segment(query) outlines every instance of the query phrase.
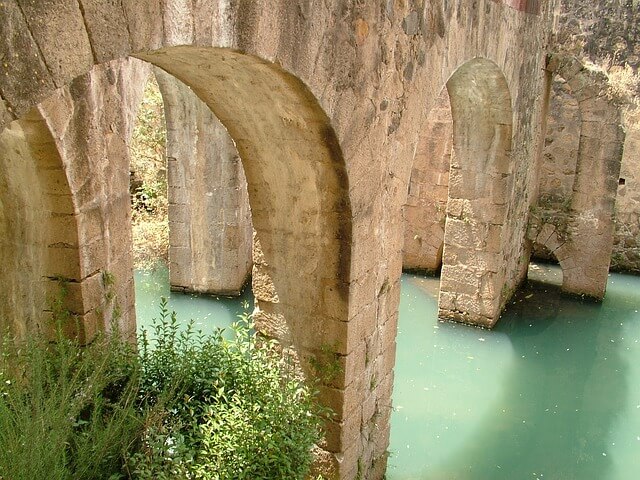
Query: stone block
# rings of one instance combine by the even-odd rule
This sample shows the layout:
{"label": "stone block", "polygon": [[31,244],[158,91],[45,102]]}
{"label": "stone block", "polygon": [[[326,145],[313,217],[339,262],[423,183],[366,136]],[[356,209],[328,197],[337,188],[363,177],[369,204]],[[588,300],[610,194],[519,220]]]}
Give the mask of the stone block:
{"label": "stone block", "polygon": [[355,411],[341,421],[327,421],[325,424],[325,438],[321,445],[324,449],[330,452],[337,453],[343,452],[350,446],[356,443],[360,437],[361,423],[362,416],[359,411]]}
{"label": "stone block", "polygon": [[163,28],[162,7],[163,3],[156,0],[123,0],[122,4],[125,14],[130,34],[130,39],[132,52],[145,52],[157,49],[162,46],[162,34]]}
{"label": "stone block", "polygon": [[90,243],[81,244],[79,250],[81,270],[80,271],[82,278],[86,277],[103,268],[107,265],[107,247],[103,238],[99,238]]}
{"label": "stone block", "polygon": [[556,229],[555,225],[549,223],[545,223],[542,227],[535,240],[540,245],[546,246],[547,242]]}
{"label": "stone block", "polygon": [[[104,220],[105,212],[103,206],[95,206],[77,214],[75,218],[76,224],[76,234],[79,241],[84,243],[94,241],[97,239],[105,237],[105,229]],[[110,240],[117,241],[115,237]]]}
{"label": "stone block", "polygon": [[168,206],[168,216],[170,225],[176,224],[188,224],[191,220],[191,210],[188,205],[171,203]]}
{"label": "stone block", "polygon": [[97,63],[101,63],[128,56],[130,49],[130,43],[126,20],[121,0],[79,0],[92,49]]}
{"label": "stone block", "polygon": [[78,231],[78,217],[74,214],[51,214],[48,221],[48,227],[44,241],[49,246],[53,246],[58,245],[77,248],[79,246]]}
{"label": "stone block", "polygon": [[81,279],[79,251],[77,246],[71,246],[63,244],[55,244],[48,247],[44,271],[46,276],[51,277],[57,277],[79,281]]}
{"label": "stone block", "polygon": [[470,268],[466,268],[458,265],[454,266],[448,265],[443,265],[441,272],[441,288],[447,291],[462,294],[474,295],[478,293],[480,289],[480,280]]}
{"label": "stone block", "polygon": [[192,1],[188,0],[174,0],[163,4],[163,31],[164,35],[163,42],[165,46],[182,45],[187,45],[192,44],[194,33],[194,22]]}
{"label": "stone block", "polygon": [[[66,293],[63,299],[63,308],[67,309],[72,313],[78,315],[83,315],[103,304],[104,300],[104,292],[102,286],[101,275],[98,273],[79,282],[64,282],[64,289]],[[56,298],[60,293],[61,285],[57,282],[50,282],[47,286],[47,298]]]}
{"label": "stone block", "polygon": [[447,221],[445,233],[445,244],[462,248],[477,249],[485,248],[487,239],[488,225],[480,223],[474,223],[473,221],[461,220],[451,218]]}
{"label": "stone block", "polygon": [[[334,413],[337,419],[347,418],[355,413],[360,417],[361,411],[361,403],[363,396],[363,391],[358,389],[361,383],[354,381],[344,389],[336,389],[326,386],[320,386],[318,389],[318,400],[321,404],[330,408]],[[357,414],[355,409],[358,409]]]}
{"label": "stone block", "polygon": [[322,287],[322,304],[324,314],[333,319],[339,321],[347,321],[348,317],[348,286],[344,285],[336,284],[335,279],[326,279],[324,280],[320,280]]}
{"label": "stone block", "polygon": [[46,64],[53,77],[54,82],[57,87],[62,87],[75,78],[87,72],[92,68],[94,61],[91,46],[78,3],[65,0],[17,0],[24,13],[28,26],[42,53]]}
{"label": "stone block", "polygon": [[[587,121],[583,120],[581,124],[581,141],[583,136],[584,137],[597,140],[598,141],[597,145],[615,140],[619,137],[619,132],[620,128],[619,124],[607,124],[601,121]],[[589,153],[594,154],[598,152],[592,147],[588,149],[592,152],[584,152],[584,143],[581,143],[582,152],[589,154]]]}
{"label": "stone block", "polygon": [[504,231],[507,229],[502,225],[496,225],[490,224],[487,228],[486,241],[484,251],[491,253],[499,253],[503,252],[502,244]]}
{"label": "stone block", "polygon": [[349,446],[338,456],[337,469],[337,478],[344,479],[356,479],[358,470],[358,459],[361,448],[360,442],[355,442]]}
{"label": "stone block", "polygon": [[69,194],[46,194],[46,207],[48,211],[52,214],[56,215],[71,215],[75,214],[75,209],[73,203],[73,197]]}
{"label": "stone block", "polygon": [[599,122],[607,124],[619,124],[621,120],[620,110],[613,105],[606,97],[599,96],[593,98],[587,99],[580,103],[580,111],[582,120],[589,122]]}
{"label": "stone block", "polygon": [[467,169],[456,169],[452,168],[449,181],[449,194],[450,198],[472,199],[490,198],[490,186],[494,177],[490,174]]}
{"label": "stone block", "polygon": [[3,40],[0,45],[0,92],[3,100],[0,104],[4,107],[4,112],[0,117],[0,121],[8,122],[12,117],[22,116],[37,102],[41,100],[55,88],[54,82],[18,4],[13,0],[8,0],[0,3],[0,36]]}

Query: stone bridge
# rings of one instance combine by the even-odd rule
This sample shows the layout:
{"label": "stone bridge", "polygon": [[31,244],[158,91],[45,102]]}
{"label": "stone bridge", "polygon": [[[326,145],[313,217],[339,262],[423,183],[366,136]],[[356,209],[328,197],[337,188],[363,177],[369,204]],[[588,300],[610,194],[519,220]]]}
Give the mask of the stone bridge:
{"label": "stone bridge", "polygon": [[[321,400],[336,412],[318,456],[325,472],[338,479],[382,479],[386,468],[400,280],[405,245],[418,240],[442,257],[441,317],[491,327],[526,274],[531,247],[527,234],[532,207],[536,205],[548,85],[547,54],[555,1],[550,0],[406,1],[362,1],[172,0],[2,0],[0,8],[0,129],[0,246],[4,292],[0,304],[4,324],[19,332],[44,327],[61,282],[66,288],[65,306],[75,315],[67,331],[87,339],[116,322],[125,334],[135,332],[130,220],[128,141],[148,63],[158,68],[168,117],[172,283],[187,290],[209,291],[214,274],[198,264],[217,245],[204,239],[217,224],[242,229],[237,244],[216,240],[243,282],[248,268],[249,229],[245,204],[248,195],[256,247],[252,278],[258,327],[292,348],[308,375],[324,361],[339,362],[341,374],[321,385]],[[450,104],[450,164],[434,182],[419,179],[434,174],[434,168],[417,165],[435,125],[430,112],[442,109],[445,88]],[[421,230],[405,240],[405,221],[423,216],[404,207],[433,194],[433,184],[449,193],[439,210],[448,220],[438,239]],[[211,220],[214,208],[201,200],[203,191],[224,190],[224,178],[239,182],[244,174],[248,193],[237,192],[231,203],[243,212],[241,221]],[[225,157],[224,172],[205,171],[197,159]],[[212,152],[210,140],[219,138],[224,146]],[[218,119],[233,140],[222,139]]]}

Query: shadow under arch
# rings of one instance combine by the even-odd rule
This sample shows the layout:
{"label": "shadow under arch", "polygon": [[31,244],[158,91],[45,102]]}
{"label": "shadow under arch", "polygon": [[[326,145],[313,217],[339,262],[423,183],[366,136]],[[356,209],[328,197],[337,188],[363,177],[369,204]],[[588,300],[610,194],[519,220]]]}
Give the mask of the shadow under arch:
{"label": "shadow under arch", "polygon": [[513,259],[508,259],[505,253],[510,238],[508,210],[514,195],[513,168],[511,160],[511,146],[513,117],[511,96],[507,80],[498,65],[484,58],[476,58],[460,66],[447,81],[446,85],[449,95],[453,120],[453,154],[449,175],[449,186],[438,313],[438,317],[486,327],[494,326],[504,305],[515,289],[520,273],[514,271],[522,267]]}
{"label": "shadow under arch", "polygon": [[[80,279],[80,267],[78,261],[78,233],[73,198],[61,157],[51,133],[41,113],[34,107],[23,117],[10,123],[0,134],[0,229],[0,249],[3,267],[0,271],[0,283],[3,287],[3,294],[0,298],[0,329],[8,328],[11,333],[18,336],[36,330],[49,331],[52,304],[53,300],[62,300],[71,313],[79,313],[81,306],[73,285],[67,288],[67,298],[61,298],[59,281],[76,282]],[[81,329],[65,332],[77,336],[82,340],[87,332]]]}

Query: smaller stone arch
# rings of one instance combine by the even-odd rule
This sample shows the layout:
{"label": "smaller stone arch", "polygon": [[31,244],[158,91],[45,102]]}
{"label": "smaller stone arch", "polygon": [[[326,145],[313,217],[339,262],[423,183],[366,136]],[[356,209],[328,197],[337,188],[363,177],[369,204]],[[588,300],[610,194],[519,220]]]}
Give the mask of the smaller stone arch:
{"label": "smaller stone arch", "polygon": [[562,211],[545,209],[540,203],[532,209],[528,238],[551,248],[563,269],[563,291],[602,300],[605,293],[613,242],[614,224],[614,209],[625,136],[622,124],[620,107],[610,88],[605,74],[586,68],[576,57],[553,54],[547,58],[547,70],[550,75],[559,75],[565,80],[570,92],[578,102],[580,116],[579,137],[575,176],[568,205]]}
{"label": "smaller stone arch", "polygon": [[513,167],[511,163],[511,142],[513,117],[510,91],[503,73],[493,61],[477,57],[458,68],[447,83],[453,118],[453,154],[449,176],[449,190],[438,312],[440,318],[489,327],[494,325],[504,304],[512,293],[504,288],[508,265],[504,259],[505,241],[509,227],[507,216],[513,193]]}
{"label": "smaller stone arch", "polygon": [[[42,104],[19,120],[12,121],[0,135],[0,241],[3,267],[0,271],[0,280],[4,293],[0,301],[0,329],[8,328],[13,334],[21,336],[28,332],[40,331],[51,335],[55,328],[61,327],[64,333],[84,341],[92,337],[97,327],[82,280],[77,212],[64,164],[57,145],[42,113]],[[67,311],[73,315],[66,324],[54,325],[53,320],[62,320],[62,311]]]}

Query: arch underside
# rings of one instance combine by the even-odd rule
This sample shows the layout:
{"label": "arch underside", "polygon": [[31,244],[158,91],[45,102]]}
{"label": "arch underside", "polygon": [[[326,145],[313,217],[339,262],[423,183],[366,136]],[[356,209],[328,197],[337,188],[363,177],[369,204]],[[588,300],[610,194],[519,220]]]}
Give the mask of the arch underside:
{"label": "arch underside", "polygon": [[302,83],[274,65],[253,57],[227,49],[190,47],[174,47],[138,56],[163,69],[188,85],[211,109],[233,138],[242,161],[247,181],[253,222],[264,258],[255,260],[264,268],[254,273],[254,288],[259,307],[269,319],[262,324],[283,340],[310,351],[324,344],[333,345],[340,341],[347,315],[347,292],[349,277],[350,210],[344,161],[327,117]]}

